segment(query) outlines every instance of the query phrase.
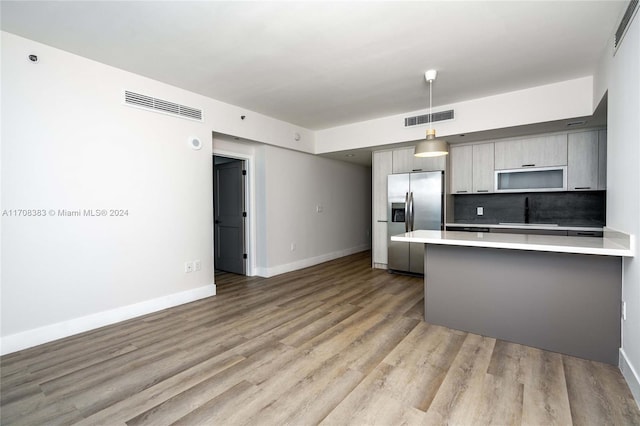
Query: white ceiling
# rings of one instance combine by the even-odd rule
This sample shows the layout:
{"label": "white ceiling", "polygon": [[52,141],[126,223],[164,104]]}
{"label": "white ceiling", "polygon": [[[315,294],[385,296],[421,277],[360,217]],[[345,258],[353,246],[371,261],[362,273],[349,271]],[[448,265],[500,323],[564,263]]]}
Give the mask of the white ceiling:
{"label": "white ceiling", "polygon": [[598,61],[628,2],[624,1],[519,1],[493,2],[478,1],[382,2],[177,2],[161,1],[117,2],[24,2],[1,1],[2,29],[61,49],[311,129],[319,129],[388,115],[423,109],[428,105],[428,90],[422,74],[433,67],[440,72],[433,88],[435,106],[594,74]]}

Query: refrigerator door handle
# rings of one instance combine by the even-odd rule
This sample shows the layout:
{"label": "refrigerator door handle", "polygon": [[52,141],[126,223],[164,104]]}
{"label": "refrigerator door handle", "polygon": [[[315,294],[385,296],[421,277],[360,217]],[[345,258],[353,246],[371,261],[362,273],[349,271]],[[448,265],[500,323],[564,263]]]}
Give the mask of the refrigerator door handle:
{"label": "refrigerator door handle", "polygon": [[405,218],[404,216],[405,222],[405,232],[409,232],[409,192],[406,192],[405,195]]}
{"label": "refrigerator door handle", "polygon": [[410,214],[410,231],[414,231],[414,207],[413,192],[411,192],[409,196]]}

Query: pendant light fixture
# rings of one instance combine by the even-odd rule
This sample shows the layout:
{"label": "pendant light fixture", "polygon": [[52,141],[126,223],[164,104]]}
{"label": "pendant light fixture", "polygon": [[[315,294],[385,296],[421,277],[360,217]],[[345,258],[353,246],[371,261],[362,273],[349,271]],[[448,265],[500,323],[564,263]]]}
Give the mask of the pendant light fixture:
{"label": "pendant light fixture", "polygon": [[426,133],[426,140],[419,142],[415,148],[414,156],[419,157],[433,157],[447,155],[448,153],[448,145],[446,141],[440,139],[436,139],[436,134],[435,129],[432,128],[433,117],[432,110],[432,86],[433,82],[436,78],[437,74],[437,70],[429,70],[425,72],[425,79],[429,84],[429,128]]}

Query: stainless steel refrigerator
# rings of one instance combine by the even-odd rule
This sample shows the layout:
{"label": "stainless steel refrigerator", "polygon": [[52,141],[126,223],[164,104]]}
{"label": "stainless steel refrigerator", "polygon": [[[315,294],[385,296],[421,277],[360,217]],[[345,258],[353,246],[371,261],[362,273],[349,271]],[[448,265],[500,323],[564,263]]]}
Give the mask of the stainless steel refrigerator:
{"label": "stainless steel refrigerator", "polygon": [[395,242],[390,240],[391,236],[415,230],[443,230],[444,171],[424,172],[388,175],[388,269],[419,274],[424,274],[424,244]]}

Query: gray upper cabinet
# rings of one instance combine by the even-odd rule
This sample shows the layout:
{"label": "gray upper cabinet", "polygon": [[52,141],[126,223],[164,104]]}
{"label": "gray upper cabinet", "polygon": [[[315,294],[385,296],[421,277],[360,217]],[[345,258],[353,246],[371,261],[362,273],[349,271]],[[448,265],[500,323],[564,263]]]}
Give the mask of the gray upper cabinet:
{"label": "gray upper cabinet", "polygon": [[410,146],[410,148],[395,149],[392,153],[392,173],[404,173],[411,172],[413,168],[414,148]]}
{"label": "gray upper cabinet", "polygon": [[422,158],[414,156],[415,147],[410,147],[393,150],[393,173],[406,173],[416,171],[430,171],[445,170],[446,156],[434,157],[428,157]]}
{"label": "gray upper cabinet", "polygon": [[474,193],[489,193],[494,192],[494,143],[484,143],[486,144],[472,145],[472,155],[473,171],[472,188]]}
{"label": "gray upper cabinet", "polygon": [[473,184],[472,180],[473,176],[473,154],[472,156],[473,147],[469,145],[467,146],[453,146],[450,148],[451,164],[451,194],[471,193],[473,190]]}
{"label": "gray upper cabinet", "polygon": [[567,134],[561,134],[559,135],[551,135],[508,141],[495,142],[495,170],[531,167],[567,166]]}
{"label": "gray upper cabinet", "polygon": [[591,131],[587,132],[573,133],[568,134],[568,149],[567,186],[569,191],[584,190],[594,190],[598,189],[598,176],[599,178],[598,160],[599,154],[598,131]]}
{"label": "gray upper cabinet", "polygon": [[598,131],[598,190],[606,190],[607,186],[607,130],[606,129]]}
{"label": "gray upper cabinet", "polygon": [[451,162],[451,193],[456,194],[479,193],[489,193],[493,192],[494,182],[494,143],[486,143],[482,144],[461,146],[453,146],[450,148]]}
{"label": "gray upper cabinet", "polygon": [[373,153],[372,161],[373,165],[372,169],[373,215],[373,221],[387,221],[387,176],[392,173],[392,151],[378,151]]}

